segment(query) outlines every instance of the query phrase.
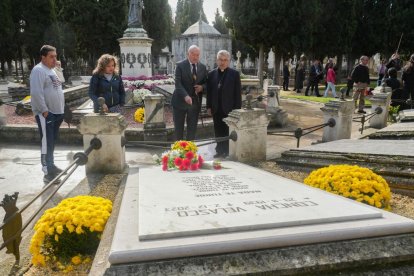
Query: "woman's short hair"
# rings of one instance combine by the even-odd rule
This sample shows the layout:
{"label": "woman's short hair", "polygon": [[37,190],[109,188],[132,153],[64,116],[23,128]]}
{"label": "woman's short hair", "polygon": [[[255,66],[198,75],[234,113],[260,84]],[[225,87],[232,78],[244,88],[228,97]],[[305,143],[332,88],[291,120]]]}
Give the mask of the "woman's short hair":
{"label": "woman's short hair", "polygon": [[98,60],[95,69],[93,70],[93,74],[103,74],[106,66],[110,64],[111,61],[113,61],[115,66],[114,74],[118,75],[119,69],[117,59],[115,56],[108,54],[103,54]]}

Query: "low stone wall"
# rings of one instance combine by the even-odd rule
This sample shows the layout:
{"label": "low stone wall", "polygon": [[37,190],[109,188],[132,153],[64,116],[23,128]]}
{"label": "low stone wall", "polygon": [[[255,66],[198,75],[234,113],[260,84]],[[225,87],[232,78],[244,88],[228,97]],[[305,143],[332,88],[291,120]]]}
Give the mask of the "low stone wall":
{"label": "low stone wall", "polygon": [[[40,143],[40,138],[37,126],[33,125],[4,125],[0,127],[0,142],[19,144],[36,144]],[[75,125],[70,128],[64,127],[60,128],[58,144],[75,145],[82,145],[83,141],[82,137]],[[214,137],[213,123],[205,123],[203,128],[200,124],[197,130],[197,139],[200,139]],[[144,133],[143,129],[137,129],[127,128],[125,134],[127,141],[144,141]],[[167,127],[167,141],[174,141],[174,127]]]}

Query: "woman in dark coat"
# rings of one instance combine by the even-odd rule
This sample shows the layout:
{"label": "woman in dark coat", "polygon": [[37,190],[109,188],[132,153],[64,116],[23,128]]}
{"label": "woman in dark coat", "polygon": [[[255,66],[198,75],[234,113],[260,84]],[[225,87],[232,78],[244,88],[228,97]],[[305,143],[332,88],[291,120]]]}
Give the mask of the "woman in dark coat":
{"label": "woman in dark coat", "polygon": [[94,111],[98,113],[98,98],[102,96],[105,100],[105,104],[103,106],[103,111],[106,112],[118,113],[122,110],[119,108],[125,104],[125,92],[122,79],[118,72],[117,59],[113,56],[108,54],[104,54],[98,60],[96,68],[94,69],[92,77],[90,81],[89,93],[88,93],[94,104]]}

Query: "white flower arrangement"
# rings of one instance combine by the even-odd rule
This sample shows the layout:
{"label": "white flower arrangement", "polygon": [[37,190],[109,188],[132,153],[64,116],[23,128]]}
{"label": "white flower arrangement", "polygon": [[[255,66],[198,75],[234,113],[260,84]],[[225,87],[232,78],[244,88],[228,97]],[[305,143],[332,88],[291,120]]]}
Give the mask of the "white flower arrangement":
{"label": "white flower arrangement", "polygon": [[133,91],[133,100],[135,104],[138,104],[143,103],[145,96],[151,94],[151,91],[147,89],[143,88],[139,89],[137,89]]}

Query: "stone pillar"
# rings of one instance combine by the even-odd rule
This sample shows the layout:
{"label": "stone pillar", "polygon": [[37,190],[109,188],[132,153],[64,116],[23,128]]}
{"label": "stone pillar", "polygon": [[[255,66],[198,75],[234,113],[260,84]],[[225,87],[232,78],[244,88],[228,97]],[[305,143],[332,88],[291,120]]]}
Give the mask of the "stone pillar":
{"label": "stone pillar", "polygon": [[[267,102],[268,107],[276,107],[280,106],[280,86],[274,85],[269,85],[267,89],[267,93],[268,97],[269,95]],[[274,94],[274,98],[269,96],[272,92]]]}
{"label": "stone pillar", "polygon": [[124,136],[124,132],[127,126],[127,122],[123,116],[117,113],[111,113],[104,115],[94,114],[88,114],[81,118],[78,128],[79,132],[83,135],[83,142],[85,150],[90,144],[90,140],[95,137],[101,140],[102,144],[102,148],[98,150],[94,150],[89,154],[88,161],[86,165],[86,173],[122,173],[125,167],[125,148],[122,144],[122,140]]}
{"label": "stone pillar", "polygon": [[335,126],[331,127],[328,126],[322,129],[325,131],[323,133],[322,142],[326,142],[333,141],[341,139],[350,139],[351,135],[352,127],[352,117],[354,109],[354,101],[331,101],[327,103],[321,109],[324,114],[324,122],[326,123],[332,117],[335,121]]}
{"label": "stone pillar", "polygon": [[152,76],[152,63],[151,48],[153,39],[148,38],[146,31],[142,28],[129,28],[124,32],[124,36],[118,40],[120,45],[121,52],[120,65],[122,71],[122,75],[125,76],[137,77],[142,75],[147,76]]}
{"label": "stone pillar", "polygon": [[233,110],[228,116],[227,118],[223,119],[229,127],[229,134],[234,130],[237,134],[237,141],[229,141],[230,146],[229,151],[229,155],[232,160],[243,162],[266,160],[267,127],[269,123],[269,120],[265,110],[256,108],[251,110],[241,109]]}
{"label": "stone pillar", "polygon": [[144,141],[167,141],[167,136],[166,125],[164,119],[164,105],[165,101],[163,95],[158,94],[154,94],[146,95],[144,99],[145,108],[144,121]]}
{"label": "stone pillar", "polygon": [[287,122],[288,116],[287,112],[280,107],[279,95],[280,93],[280,86],[273,85],[269,85],[268,87],[267,98],[267,103],[266,112],[268,113],[270,121],[269,126],[270,127],[282,127],[286,126]]}
{"label": "stone pillar", "polygon": [[387,126],[388,111],[390,106],[391,100],[392,91],[390,87],[386,86],[378,86],[373,90],[373,95],[370,99],[372,105],[371,109],[374,114],[379,106],[382,110],[381,113],[373,116],[369,121],[370,127],[374,128],[379,129],[383,128]]}

